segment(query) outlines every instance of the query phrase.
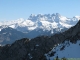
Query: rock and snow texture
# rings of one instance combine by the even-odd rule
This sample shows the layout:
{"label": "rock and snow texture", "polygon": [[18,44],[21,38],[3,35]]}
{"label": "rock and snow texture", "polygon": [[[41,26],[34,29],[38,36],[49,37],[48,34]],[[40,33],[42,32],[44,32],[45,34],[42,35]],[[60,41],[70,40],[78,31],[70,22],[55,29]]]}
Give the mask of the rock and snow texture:
{"label": "rock and snow texture", "polygon": [[[79,53],[80,55],[80,48],[79,50],[80,46],[80,19],[79,22],[77,24],[66,31],[61,33],[50,36],[40,36],[32,39],[24,38],[16,41],[12,44],[3,46],[0,47],[0,60],[46,60],[46,58],[47,56],[47,60],[49,58],[51,60],[53,60],[53,58],[63,58],[63,57],[68,58],[78,58],[80,57]],[[55,59],[57,60],[59,59]],[[46,57],[45,56],[46,54]]]}
{"label": "rock and snow texture", "polygon": [[27,36],[26,34],[27,38],[33,39],[31,38],[35,38],[35,37],[44,35],[48,36],[53,35],[57,33],[63,32],[73,26],[79,21],[80,17],[80,16],[76,16],[72,18],[68,18],[59,14],[60,13],[55,13],[57,14],[36,14],[38,15],[31,14],[28,19],[24,19],[22,18],[15,20],[10,21],[6,21],[0,22],[0,31],[2,31],[2,29],[10,27],[17,30],[18,31],[22,32],[23,33],[27,33]]}
{"label": "rock and snow texture", "polygon": [[[43,31],[48,30],[46,31],[51,31],[51,33],[54,33],[53,29],[54,30],[55,29],[59,31],[62,29],[66,28],[70,28],[70,27],[75,25],[78,21],[80,18],[80,16],[76,16],[72,18],[68,18],[64,16],[62,16],[58,13],[54,14],[39,14],[35,15],[31,14],[27,20],[26,20],[22,18],[16,20],[10,21],[8,21],[0,22],[0,26],[4,26],[2,25],[6,26],[5,25],[12,28],[16,29],[23,32],[27,32],[39,29],[42,29]],[[0,29],[1,29],[1,28],[0,27]]]}
{"label": "rock and snow texture", "polygon": [[80,40],[78,40],[77,43],[72,43],[69,41],[65,41],[65,42],[60,44],[59,46],[59,44],[52,49],[48,54],[45,54],[47,59],[48,60],[50,59],[51,60],[55,59],[56,57],[61,58],[69,58],[67,59],[72,58],[80,58]]}

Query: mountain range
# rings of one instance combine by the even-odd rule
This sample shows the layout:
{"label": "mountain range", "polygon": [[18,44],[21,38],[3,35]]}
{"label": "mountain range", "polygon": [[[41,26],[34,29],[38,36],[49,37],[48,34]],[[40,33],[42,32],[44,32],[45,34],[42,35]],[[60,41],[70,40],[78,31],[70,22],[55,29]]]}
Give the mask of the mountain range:
{"label": "mountain range", "polygon": [[[18,40],[17,39],[14,43],[5,45],[6,46],[0,46],[0,60],[54,60],[54,58],[57,60],[59,60],[59,58],[65,59],[66,58],[80,58],[80,19],[77,24],[74,26],[63,32],[49,36],[39,36],[35,38],[31,39],[25,38]],[[74,52],[71,52],[71,50],[72,49],[76,49],[72,51]],[[68,50],[69,50],[70,52],[65,51]],[[75,55],[76,54],[78,55]]]}
{"label": "mountain range", "polygon": [[44,31],[51,31],[51,33],[56,33],[52,30],[56,29],[56,31],[59,30],[57,31],[62,31],[60,30],[66,28],[70,28],[70,27],[75,25],[78,21],[80,18],[80,16],[75,16],[72,18],[68,18],[59,14],[60,13],[55,13],[57,14],[43,14],[45,15],[39,14],[35,15],[31,14],[27,20],[26,20],[22,18],[16,20],[8,21],[4,21],[0,22],[0,26],[4,26],[3,25],[13,28],[22,32],[24,32],[29,33],[30,31],[42,29]]}
{"label": "mountain range", "polygon": [[[68,18],[59,14],[60,13],[57,13],[53,14],[36,14],[38,15],[31,14],[27,20],[26,18],[26,20],[22,18],[15,20],[8,21],[4,21],[0,22],[0,44],[4,44],[2,43],[6,44],[9,42],[13,42],[13,40],[16,41],[14,40],[20,39],[24,37],[26,37],[30,39],[34,38],[38,36],[44,36],[42,35],[49,36],[54,35],[54,34],[66,31],[67,30],[71,27],[73,26],[79,21],[80,17],[80,16],[75,16],[71,18]],[[15,33],[17,34],[14,34],[13,30],[15,30]],[[6,43],[5,42],[5,41],[9,41]],[[7,34],[4,33],[6,32]],[[3,31],[4,29],[5,31]],[[12,32],[9,32],[10,31]]]}

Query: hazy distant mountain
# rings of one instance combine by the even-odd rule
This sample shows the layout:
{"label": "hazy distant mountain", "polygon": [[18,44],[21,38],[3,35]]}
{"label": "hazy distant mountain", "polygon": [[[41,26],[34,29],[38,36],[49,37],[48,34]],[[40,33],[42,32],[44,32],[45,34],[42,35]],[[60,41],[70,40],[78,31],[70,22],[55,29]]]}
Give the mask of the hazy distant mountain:
{"label": "hazy distant mountain", "polygon": [[[10,44],[14,42],[16,40],[27,37],[27,34],[25,33],[21,33],[23,32],[18,31],[15,29],[8,27],[4,28],[0,31],[0,43],[1,45]],[[2,27],[2,26],[0,27],[1,29]],[[3,27],[4,27],[5,26],[3,26]]]}

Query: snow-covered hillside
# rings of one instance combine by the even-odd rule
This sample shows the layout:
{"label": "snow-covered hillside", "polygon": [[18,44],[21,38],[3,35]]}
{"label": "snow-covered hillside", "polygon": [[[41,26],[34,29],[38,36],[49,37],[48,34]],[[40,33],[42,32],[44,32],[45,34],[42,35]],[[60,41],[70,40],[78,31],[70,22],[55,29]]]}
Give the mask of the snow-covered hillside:
{"label": "snow-covered hillside", "polygon": [[71,58],[75,59],[80,58],[80,41],[79,39],[76,43],[72,43],[69,41],[65,41],[65,42],[60,44],[59,46],[59,44],[52,49],[48,54],[45,54],[47,58],[47,60],[50,60],[48,59],[52,60],[56,58],[60,58],[58,59],[63,58],[71,59]]}

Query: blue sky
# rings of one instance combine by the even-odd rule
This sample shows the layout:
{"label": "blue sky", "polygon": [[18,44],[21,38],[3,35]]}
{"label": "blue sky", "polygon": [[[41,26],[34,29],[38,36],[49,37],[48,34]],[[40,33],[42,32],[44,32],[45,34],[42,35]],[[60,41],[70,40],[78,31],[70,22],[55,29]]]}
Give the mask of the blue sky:
{"label": "blue sky", "polygon": [[80,0],[0,0],[0,21],[5,20],[15,20],[21,18],[27,19],[30,15],[31,14],[38,14],[39,13],[46,14],[51,13],[49,14],[55,13],[59,13],[64,16],[72,18],[70,17],[72,17],[76,15],[80,15]]}

